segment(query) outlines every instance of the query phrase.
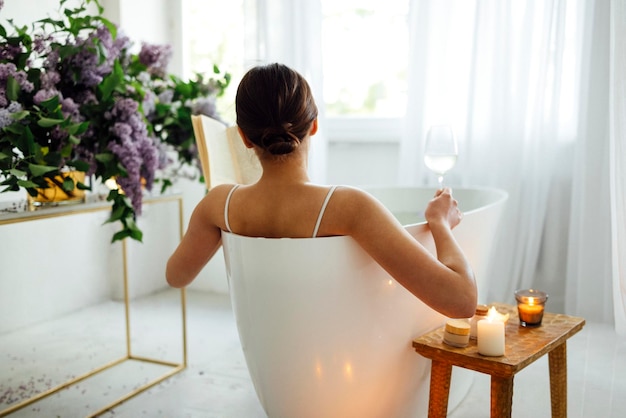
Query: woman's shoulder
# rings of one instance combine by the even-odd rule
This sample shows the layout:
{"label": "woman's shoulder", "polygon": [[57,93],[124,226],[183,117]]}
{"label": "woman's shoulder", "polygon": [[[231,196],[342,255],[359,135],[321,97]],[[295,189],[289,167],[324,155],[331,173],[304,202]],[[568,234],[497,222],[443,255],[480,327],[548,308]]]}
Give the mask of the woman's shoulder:
{"label": "woman's shoulder", "polygon": [[210,189],[205,195],[200,202],[198,206],[206,210],[215,210],[221,208],[223,210],[224,205],[230,191],[239,185],[233,184],[220,184]]}
{"label": "woman's shoulder", "polygon": [[342,185],[338,185],[333,195],[333,199],[338,198],[336,199],[351,205],[357,206],[368,205],[377,205],[379,204],[378,200],[366,191],[360,188],[352,186]]}
{"label": "woman's shoulder", "polygon": [[349,220],[348,224],[355,226],[363,222],[369,222],[374,221],[382,216],[387,216],[387,209],[373,196],[365,190],[355,187],[342,185],[337,187],[332,197],[331,201],[333,208],[333,212],[344,221]]}

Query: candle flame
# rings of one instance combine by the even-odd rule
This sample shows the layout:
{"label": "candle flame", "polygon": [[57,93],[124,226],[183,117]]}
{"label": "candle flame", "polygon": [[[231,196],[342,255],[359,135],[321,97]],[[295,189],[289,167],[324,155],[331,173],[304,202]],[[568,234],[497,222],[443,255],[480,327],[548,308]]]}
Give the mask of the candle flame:
{"label": "candle flame", "polygon": [[506,324],[509,318],[509,314],[507,313],[502,313],[497,310],[495,306],[491,306],[487,313],[487,320],[492,321],[500,321]]}
{"label": "candle flame", "polygon": [[535,303],[535,298],[533,297],[529,297],[528,300],[528,304],[530,305],[534,305]]}

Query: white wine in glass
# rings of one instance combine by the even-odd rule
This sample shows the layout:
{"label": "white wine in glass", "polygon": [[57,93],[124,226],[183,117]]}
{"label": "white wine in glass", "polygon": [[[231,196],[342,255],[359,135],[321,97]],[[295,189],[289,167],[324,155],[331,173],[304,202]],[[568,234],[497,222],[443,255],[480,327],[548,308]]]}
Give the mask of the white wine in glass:
{"label": "white wine in glass", "polygon": [[446,173],[453,168],[456,163],[458,154],[458,145],[453,131],[451,127],[446,125],[436,125],[430,127],[427,135],[424,153],[424,161],[426,166],[437,175],[439,188],[443,188],[443,180]]}

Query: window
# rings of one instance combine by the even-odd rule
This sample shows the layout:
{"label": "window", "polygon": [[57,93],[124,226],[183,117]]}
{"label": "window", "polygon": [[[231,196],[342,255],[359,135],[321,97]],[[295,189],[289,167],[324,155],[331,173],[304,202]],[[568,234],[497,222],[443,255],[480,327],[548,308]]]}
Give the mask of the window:
{"label": "window", "polygon": [[220,70],[229,72],[232,76],[231,85],[226,91],[224,97],[218,99],[217,105],[221,115],[228,121],[235,121],[234,100],[237,86],[244,70],[244,21],[243,16],[244,0],[231,0],[226,2],[215,0],[183,0],[183,14],[184,18],[183,31],[184,59],[184,72],[186,77],[191,77],[196,73],[211,75],[214,64],[218,66]]}
{"label": "window", "polygon": [[374,0],[322,0],[322,36],[324,96],[327,117],[351,116],[404,117],[407,93],[408,35],[408,0],[387,0],[383,2]]}
{"label": "window", "polygon": [[[372,140],[398,140],[397,120],[404,116],[407,97],[408,33],[408,20],[409,0],[319,0],[322,12],[321,37],[323,89],[326,123],[330,135],[333,139]],[[233,75],[231,85],[217,107],[227,120],[234,121],[234,99],[238,83],[245,70],[247,55],[251,52],[244,49],[255,29],[245,24],[252,25],[266,12],[267,4],[258,0],[234,0],[227,2],[212,0],[183,0],[183,35],[185,75],[189,76],[198,71],[205,73],[211,69],[214,63]]]}

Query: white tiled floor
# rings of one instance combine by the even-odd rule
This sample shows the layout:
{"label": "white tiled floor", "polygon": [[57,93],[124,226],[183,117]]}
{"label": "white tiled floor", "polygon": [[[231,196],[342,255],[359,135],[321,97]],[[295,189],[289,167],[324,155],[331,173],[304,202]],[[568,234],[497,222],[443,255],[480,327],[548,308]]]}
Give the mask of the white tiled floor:
{"label": "white tiled floor", "polygon": [[[131,418],[144,417],[181,417],[258,418],[265,417],[248,375],[227,296],[196,292],[188,292],[188,344],[189,368],[117,407],[102,416]],[[125,354],[123,306],[119,303],[109,302],[72,315],[12,333],[0,335],[0,409],[4,409],[8,403],[22,399]],[[588,323],[583,330],[568,341],[569,417],[616,418],[626,416],[626,337],[617,337],[609,325]],[[137,362],[131,362],[100,374],[13,413],[9,417],[81,417],[104,406],[116,398],[164,372],[168,368]],[[131,314],[132,345],[134,354],[176,361],[181,358],[179,302],[178,292],[171,290],[134,302]],[[514,385],[513,418],[550,417],[549,384],[547,358],[542,358],[516,375]],[[489,416],[489,376],[477,373],[471,390],[460,406],[448,415],[453,418],[480,418]]]}

